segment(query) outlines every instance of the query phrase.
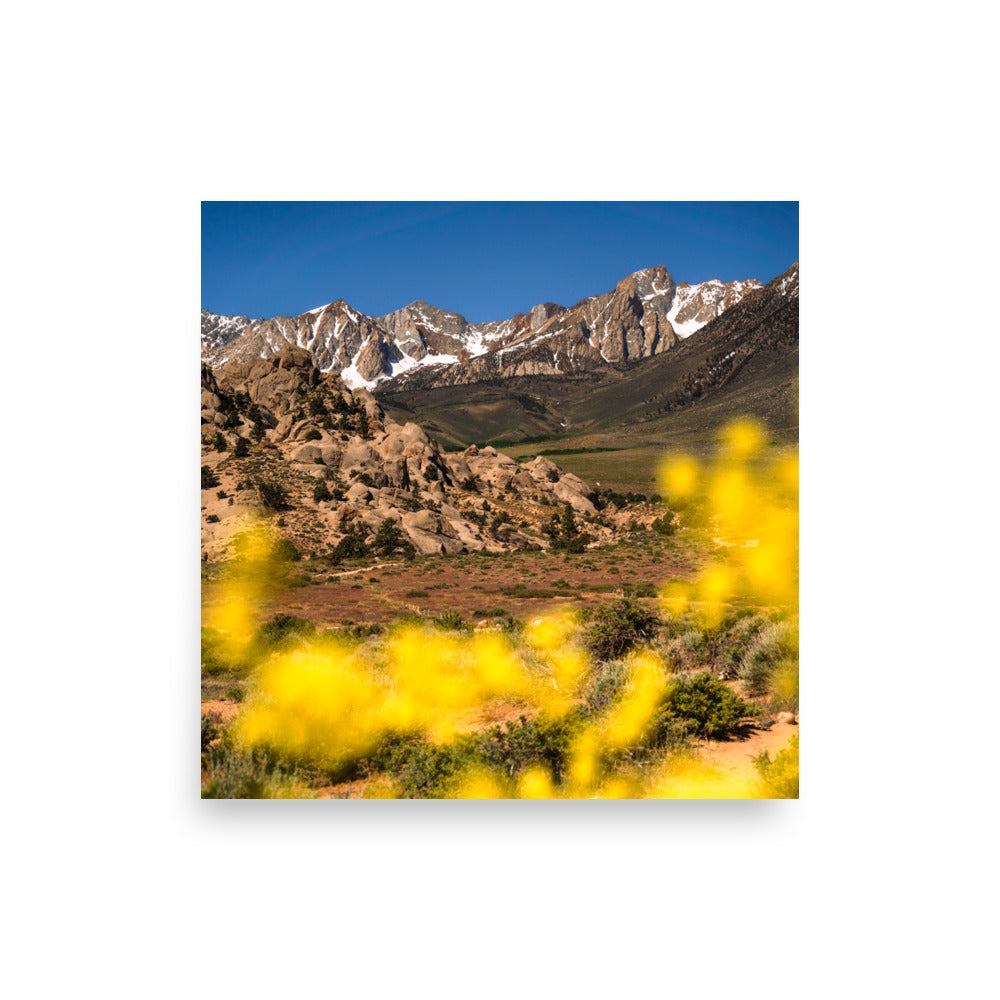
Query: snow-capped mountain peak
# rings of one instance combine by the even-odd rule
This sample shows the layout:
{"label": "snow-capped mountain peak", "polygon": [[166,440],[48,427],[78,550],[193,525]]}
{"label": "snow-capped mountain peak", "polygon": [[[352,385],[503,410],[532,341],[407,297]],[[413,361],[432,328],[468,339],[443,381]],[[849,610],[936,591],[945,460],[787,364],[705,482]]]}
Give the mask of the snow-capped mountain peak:
{"label": "snow-capped mountain peak", "polygon": [[716,278],[696,284],[676,283],[663,265],[636,271],[619,281],[611,292],[587,298],[569,308],[548,302],[504,320],[471,324],[460,314],[417,300],[387,315],[368,318],[340,299],[295,316],[257,320],[202,311],[202,355],[212,366],[270,356],[289,343],[308,350],[321,371],[337,371],[351,388],[372,388],[386,380],[406,380],[429,369],[450,381],[470,381],[520,374],[550,374],[581,371],[658,354],[697,331],[762,284],[754,279],[724,283]]}

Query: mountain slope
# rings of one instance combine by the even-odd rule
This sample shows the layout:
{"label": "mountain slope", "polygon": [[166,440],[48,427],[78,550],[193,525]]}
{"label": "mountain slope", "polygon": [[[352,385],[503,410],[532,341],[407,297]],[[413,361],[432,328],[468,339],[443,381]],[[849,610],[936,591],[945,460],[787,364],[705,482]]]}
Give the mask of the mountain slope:
{"label": "mountain slope", "polygon": [[661,427],[700,433],[735,415],[755,415],[784,437],[797,435],[798,313],[798,262],[763,289],[756,289],[671,350],[637,362],[564,375],[501,378],[473,385],[435,385],[421,390],[411,383],[388,383],[378,388],[378,398],[388,413],[416,420],[453,446],[478,441],[603,434],[612,437],[656,434]]}

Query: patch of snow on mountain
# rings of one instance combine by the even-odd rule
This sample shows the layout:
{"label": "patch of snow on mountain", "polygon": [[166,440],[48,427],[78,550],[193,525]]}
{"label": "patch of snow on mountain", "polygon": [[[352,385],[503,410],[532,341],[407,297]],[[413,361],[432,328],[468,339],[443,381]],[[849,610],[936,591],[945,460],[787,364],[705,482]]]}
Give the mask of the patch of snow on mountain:
{"label": "patch of snow on mountain", "polygon": [[778,292],[782,295],[788,297],[798,297],[799,289],[799,276],[798,267],[796,266],[793,272],[782,279],[778,287]]}
{"label": "patch of snow on mountain", "polygon": [[420,362],[411,357],[404,352],[403,357],[398,361],[390,363],[390,370],[387,377],[392,378],[420,366]]}
{"label": "patch of snow on mountain", "polygon": [[377,381],[368,381],[361,375],[357,368],[356,363],[368,341],[366,340],[364,344],[359,348],[352,359],[350,366],[342,370],[340,374],[343,381],[350,389],[365,388],[371,390],[375,385]]}
{"label": "patch of snow on mountain", "polygon": [[682,323],[678,322],[676,318],[681,309],[700,287],[696,285],[683,289],[678,288],[666,317],[678,337],[683,339],[698,331],[706,324],[693,319]]}
{"label": "patch of snow on mountain", "polygon": [[457,363],[459,359],[456,355],[446,355],[448,354],[434,355],[428,354],[418,362],[421,366],[448,365]]}
{"label": "patch of snow on mountain", "polygon": [[468,335],[465,339],[464,345],[466,349],[472,357],[477,357],[486,353],[489,349],[486,343],[486,339],[496,339],[491,338],[480,329],[471,326],[467,328]]}

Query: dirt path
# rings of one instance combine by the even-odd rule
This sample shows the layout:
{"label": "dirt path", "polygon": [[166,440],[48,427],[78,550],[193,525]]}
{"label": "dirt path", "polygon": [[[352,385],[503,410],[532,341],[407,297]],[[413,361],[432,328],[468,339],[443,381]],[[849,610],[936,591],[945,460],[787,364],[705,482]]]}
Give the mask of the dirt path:
{"label": "dirt path", "polygon": [[797,724],[776,722],[770,729],[754,729],[749,736],[741,740],[717,741],[707,741],[698,745],[699,753],[705,761],[728,778],[753,781],[758,777],[751,758],[766,750],[774,758],[777,752],[784,748],[793,734],[797,733],[799,728]]}
{"label": "dirt path", "polygon": [[333,576],[341,577],[364,573],[368,573],[377,569],[381,569],[389,567],[397,567],[401,565],[399,562],[390,562],[386,563],[377,563],[371,566],[342,571],[337,573],[329,574]]}

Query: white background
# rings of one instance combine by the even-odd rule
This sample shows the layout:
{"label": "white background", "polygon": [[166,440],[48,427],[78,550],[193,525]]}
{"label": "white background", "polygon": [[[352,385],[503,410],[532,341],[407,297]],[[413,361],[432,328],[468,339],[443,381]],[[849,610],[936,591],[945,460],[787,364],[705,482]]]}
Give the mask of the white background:
{"label": "white background", "polygon": [[[343,15],[317,3],[118,4],[23,6],[5,19],[4,283],[7,571],[5,669],[7,976],[14,996],[773,996],[982,996],[995,888],[994,836],[995,566],[996,219],[990,30],[976,5],[753,3],[605,5],[585,15],[575,3],[381,5]],[[196,475],[200,201],[220,199],[781,199],[801,200],[803,791],[798,803],[202,803],[197,796],[198,517]]]}

